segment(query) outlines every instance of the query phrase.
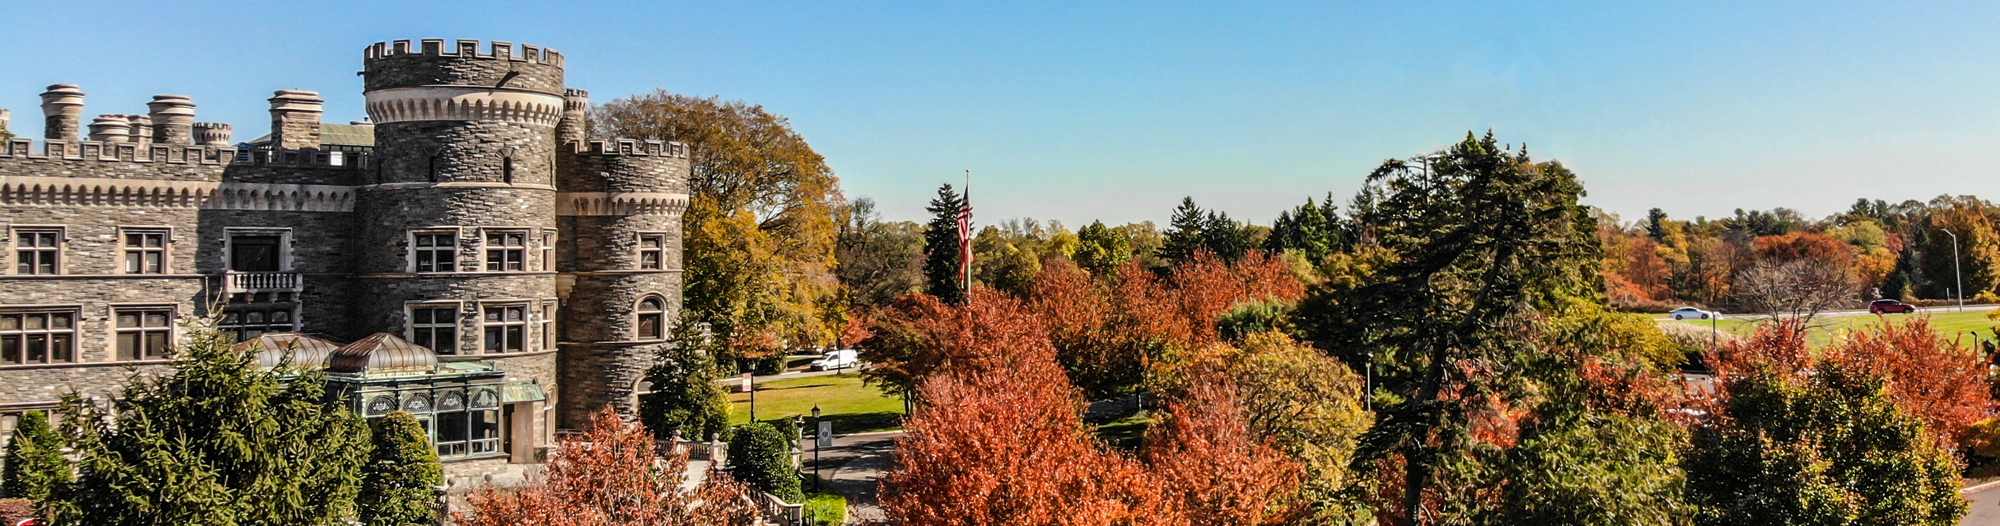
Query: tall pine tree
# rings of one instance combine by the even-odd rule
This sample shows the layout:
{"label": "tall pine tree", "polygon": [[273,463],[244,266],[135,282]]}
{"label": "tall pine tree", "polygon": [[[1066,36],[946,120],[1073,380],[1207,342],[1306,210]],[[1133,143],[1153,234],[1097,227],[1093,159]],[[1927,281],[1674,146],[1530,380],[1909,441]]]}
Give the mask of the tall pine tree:
{"label": "tall pine tree", "polygon": [[933,215],[925,231],[924,266],[927,293],[951,304],[963,304],[966,298],[963,263],[960,252],[961,237],[958,226],[958,217],[967,205],[965,198],[958,194],[950,184],[943,184],[938,190],[937,194],[925,209]]}
{"label": "tall pine tree", "polygon": [[412,414],[398,411],[370,422],[373,450],[364,472],[364,482],[357,502],[361,523],[368,526],[404,526],[437,524],[439,497],[444,479],[439,459],[422,424]]}
{"label": "tall pine tree", "polygon": [[53,488],[70,482],[72,467],[61,451],[65,445],[61,436],[57,433],[44,412],[36,411],[22,415],[6,449],[4,472],[0,470],[0,497],[23,498],[38,502],[47,500]]}
{"label": "tall pine tree", "polygon": [[1189,197],[1184,197],[1181,203],[1174,211],[1162,245],[1159,250],[1160,258],[1169,266],[1178,265],[1191,260],[1204,247],[1208,240],[1205,232],[1210,225],[1208,214],[1203,210]]}
{"label": "tall pine tree", "polygon": [[313,371],[275,371],[260,369],[253,354],[231,350],[233,342],[205,320],[183,321],[187,342],[178,348],[172,375],[153,377],[137,376],[115,400],[112,414],[74,395],[65,401],[66,428],[78,455],[78,479],[59,488],[42,510],[59,524],[278,526],[343,524],[356,517],[355,500],[361,485],[361,469],[370,451],[367,425],[326,393],[324,373]]}

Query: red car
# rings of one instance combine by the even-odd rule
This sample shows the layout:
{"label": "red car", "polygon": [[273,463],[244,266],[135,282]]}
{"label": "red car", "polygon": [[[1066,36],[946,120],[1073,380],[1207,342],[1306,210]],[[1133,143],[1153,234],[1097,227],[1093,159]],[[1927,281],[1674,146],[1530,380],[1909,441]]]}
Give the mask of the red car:
{"label": "red car", "polygon": [[1903,313],[1913,313],[1917,310],[1915,306],[1892,299],[1878,299],[1870,303],[1868,311],[1872,314]]}

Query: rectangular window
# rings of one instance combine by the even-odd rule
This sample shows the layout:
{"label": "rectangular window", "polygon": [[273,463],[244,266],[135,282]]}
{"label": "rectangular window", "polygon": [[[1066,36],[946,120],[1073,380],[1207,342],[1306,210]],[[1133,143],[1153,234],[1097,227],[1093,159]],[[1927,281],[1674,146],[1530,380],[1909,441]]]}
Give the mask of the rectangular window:
{"label": "rectangular window", "polygon": [[454,232],[418,232],[413,234],[414,256],[414,272],[452,272],[456,270],[457,250],[457,238]]}
{"label": "rectangular window", "polygon": [[542,271],[556,271],[556,248],[557,234],[555,230],[544,230],[541,237],[541,249]]}
{"label": "rectangular window", "polygon": [[460,411],[435,413],[438,424],[436,444],[439,456],[444,457],[462,456],[467,454],[467,444],[469,437],[469,421],[466,414],[461,407]]}
{"label": "rectangular window", "polygon": [[281,245],[282,237],[278,235],[261,234],[259,235],[231,235],[230,240],[230,253],[229,270],[241,272],[276,272],[281,270]]}
{"label": "rectangular window", "polygon": [[484,353],[507,353],[520,352],[525,349],[525,338],[527,306],[523,305],[491,305],[483,307]]}
{"label": "rectangular window", "polygon": [[499,411],[494,409],[476,410],[469,412],[471,428],[470,438],[472,439],[470,446],[471,454],[481,454],[499,452],[501,423]]}
{"label": "rectangular window", "polygon": [[558,337],[556,330],[556,303],[546,303],[542,305],[540,321],[543,340],[543,349],[551,351],[555,350]]}
{"label": "rectangular window", "polygon": [[171,351],[172,307],[146,307],[142,308],[119,308],[114,311],[116,342],[119,360],[151,360],[168,358]]}
{"label": "rectangular window", "polygon": [[458,350],[457,327],[457,306],[418,306],[411,309],[411,341],[416,344],[428,348],[441,355],[456,354]]}
{"label": "rectangular window", "polygon": [[149,230],[127,229],[122,232],[125,262],[125,272],[129,274],[159,274],[166,273],[169,267],[166,248],[168,234],[167,230]]}
{"label": "rectangular window", "polygon": [[666,240],[665,234],[639,234],[639,268],[645,270],[656,270],[663,269],[664,255]]}
{"label": "rectangular window", "polygon": [[0,311],[0,365],[18,365],[60,363],[72,363],[76,361],[76,330],[77,312],[72,310],[38,311]]}
{"label": "rectangular window", "polygon": [[60,242],[63,237],[61,228],[15,228],[14,233],[16,256],[16,273],[24,275],[51,275],[58,274],[60,270]]}
{"label": "rectangular window", "polygon": [[491,272],[516,272],[524,270],[526,246],[526,231],[489,230],[484,233],[485,247],[485,270]]}
{"label": "rectangular window", "polygon": [[[265,298],[275,301],[270,303],[232,303],[224,306],[223,316],[218,325],[218,329],[235,335],[236,341],[246,341],[267,333],[277,333],[294,332],[297,327],[295,323],[295,313],[296,307],[289,293],[279,293],[281,297]],[[247,293],[239,296],[252,296]]]}

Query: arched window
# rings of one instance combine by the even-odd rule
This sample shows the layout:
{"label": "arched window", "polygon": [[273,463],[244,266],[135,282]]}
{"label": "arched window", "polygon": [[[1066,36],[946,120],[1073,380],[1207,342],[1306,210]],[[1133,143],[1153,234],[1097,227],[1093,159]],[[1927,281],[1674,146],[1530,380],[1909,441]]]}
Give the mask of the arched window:
{"label": "arched window", "polygon": [[636,311],[636,322],[637,333],[636,338],[640,340],[656,340],[665,338],[665,302],[661,297],[654,295],[641,300]]}
{"label": "arched window", "polygon": [[511,156],[503,158],[503,181],[508,184],[512,184],[514,181],[514,160]]}
{"label": "arched window", "polygon": [[438,154],[434,154],[429,157],[428,164],[428,180],[433,183],[438,182]]}

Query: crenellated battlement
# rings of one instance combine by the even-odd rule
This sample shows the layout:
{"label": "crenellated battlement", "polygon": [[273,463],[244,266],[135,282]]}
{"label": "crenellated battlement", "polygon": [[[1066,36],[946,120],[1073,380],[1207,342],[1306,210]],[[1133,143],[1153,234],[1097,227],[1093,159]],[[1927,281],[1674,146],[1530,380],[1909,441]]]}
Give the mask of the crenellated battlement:
{"label": "crenellated battlement", "polygon": [[223,165],[241,164],[358,170],[369,167],[372,162],[372,148],[348,147],[325,150],[277,150],[265,148],[246,150],[223,146],[183,145],[156,143],[104,142],[89,140],[75,142],[42,141],[38,150],[34,140],[17,137],[0,145],[0,162],[23,161],[92,161],[104,163],[131,163],[145,165]]}
{"label": "crenellated battlement", "polygon": [[689,156],[688,147],[683,143],[670,141],[652,140],[618,139],[609,141],[590,141],[587,146],[582,143],[571,143],[572,154],[582,156],[652,156],[685,159]]}
{"label": "crenellated battlement", "polygon": [[387,58],[413,55],[418,56],[503,60],[541,64],[560,68],[564,67],[564,57],[560,52],[537,45],[524,43],[517,46],[511,42],[498,40],[485,43],[485,52],[481,53],[482,41],[477,40],[459,39],[447,46],[446,39],[401,40],[375,43],[364,48],[364,62]]}

